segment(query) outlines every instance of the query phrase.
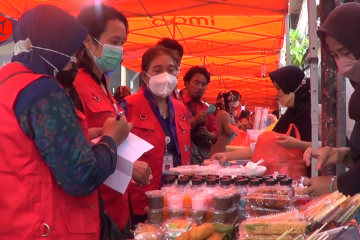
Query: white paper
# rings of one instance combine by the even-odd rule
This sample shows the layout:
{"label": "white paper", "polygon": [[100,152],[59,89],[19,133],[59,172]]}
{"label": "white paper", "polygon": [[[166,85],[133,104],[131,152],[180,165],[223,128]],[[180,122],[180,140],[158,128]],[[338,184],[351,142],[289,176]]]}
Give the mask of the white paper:
{"label": "white paper", "polygon": [[[138,159],[146,152],[152,149],[154,146],[144,140],[133,134],[129,132],[129,135],[125,141],[121,145],[117,147],[117,155],[118,153],[116,171],[105,180],[104,184],[117,191],[123,194],[125,192],[132,177],[133,163]],[[91,141],[92,145],[96,144],[100,139],[101,137],[98,138]]]}

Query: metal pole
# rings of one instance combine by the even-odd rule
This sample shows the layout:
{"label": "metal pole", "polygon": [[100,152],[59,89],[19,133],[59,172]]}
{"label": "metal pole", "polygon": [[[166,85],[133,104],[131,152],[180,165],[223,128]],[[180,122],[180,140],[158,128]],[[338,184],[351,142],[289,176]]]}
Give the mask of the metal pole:
{"label": "metal pole", "polygon": [[[338,74],[336,84],[337,82],[337,136],[337,147],[345,147],[346,145],[346,115],[347,117],[346,108],[346,78]],[[340,164],[336,166],[336,175],[340,175],[346,171],[346,167]]]}
{"label": "metal pole", "polygon": [[[313,149],[318,149],[318,128],[319,124],[318,111],[318,64],[319,58],[318,60],[317,41],[317,35],[316,33],[317,29],[317,25],[316,0],[307,0],[308,14],[308,20],[309,28],[308,26],[309,36],[309,55],[310,57],[309,62],[310,66],[311,94],[311,113],[312,135],[312,145]],[[316,159],[312,159],[312,167],[311,176],[314,177],[319,175],[315,168],[317,161]]]}
{"label": "metal pole", "polygon": [[290,29],[290,14],[287,14],[285,19],[286,23],[285,21],[286,35],[286,64],[287,66],[291,65],[290,47],[290,35],[289,37]]}

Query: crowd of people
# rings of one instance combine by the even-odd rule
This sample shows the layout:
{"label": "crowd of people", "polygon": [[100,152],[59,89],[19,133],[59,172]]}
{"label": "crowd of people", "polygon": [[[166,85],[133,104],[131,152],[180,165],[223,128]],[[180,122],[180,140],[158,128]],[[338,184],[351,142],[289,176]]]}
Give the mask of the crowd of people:
{"label": "crowd of people", "polygon": [[[84,8],[76,18],[59,8],[49,5],[39,5],[23,14],[14,30],[14,54],[11,62],[0,69],[0,112],[2,116],[0,155],[0,212],[0,236],[9,239],[36,239],[42,237],[57,239],[104,239],[104,216],[109,216],[124,238],[131,238],[130,231],[136,224],[146,221],[146,191],[160,189],[165,172],[172,167],[190,164],[201,164],[208,159],[227,161],[234,159],[250,159],[257,144],[232,152],[226,152],[226,147],[236,135],[230,125],[246,130],[251,127],[251,114],[247,111],[237,114],[241,100],[241,94],[234,90],[225,91],[218,94],[214,110],[209,111],[209,107],[202,99],[211,80],[209,71],[205,67],[193,66],[185,74],[183,79],[184,89],[177,91],[178,77],[184,52],[183,47],[176,40],[165,38],[144,52],[141,62],[141,77],[143,84],[137,92],[132,94],[129,88],[122,86],[112,95],[108,89],[106,75],[117,68],[122,61],[123,49],[129,34],[129,25],[125,16],[115,8],[105,5],[93,5]],[[309,167],[311,157],[318,157],[317,170],[322,166],[340,163],[350,167],[350,171],[338,176],[326,176],[310,178],[306,182],[308,194],[314,196],[337,190],[352,196],[360,191],[359,187],[347,184],[359,180],[359,166],[360,152],[357,141],[359,135],[357,122],[347,148],[333,148],[327,147],[316,150],[311,149],[310,82],[299,67],[286,66],[268,74],[276,90],[276,97],[283,106],[288,108],[271,130],[284,135],[292,124],[298,129],[301,139],[294,139],[294,133],[278,139],[278,144],[285,148],[297,148],[304,151],[304,161]],[[356,3],[347,3],[335,9],[318,31],[323,46],[330,50],[341,74],[349,78],[356,89],[349,102],[349,116],[357,121],[360,117],[357,107],[360,77],[357,68],[360,52],[357,25],[360,15],[360,5]],[[131,131],[155,147],[144,154],[134,163],[131,181],[126,192],[122,194],[103,184],[121,162],[117,162],[117,146],[121,145]],[[98,142],[92,147],[90,141],[99,138]]]}

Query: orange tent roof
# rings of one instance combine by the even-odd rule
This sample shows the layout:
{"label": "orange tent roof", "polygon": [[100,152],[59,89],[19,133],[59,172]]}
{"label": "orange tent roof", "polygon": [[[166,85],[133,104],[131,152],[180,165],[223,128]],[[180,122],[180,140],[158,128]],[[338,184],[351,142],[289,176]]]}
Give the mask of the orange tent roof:
{"label": "orange tent roof", "polygon": [[271,0],[267,1],[259,0],[184,0],[180,1],[174,0],[0,0],[0,12],[9,17],[17,18],[27,10],[44,3],[58,6],[76,16],[83,6],[101,2],[108,5],[116,7],[128,17],[138,17],[145,16],[149,17],[158,16],[179,16],[183,15],[187,16],[208,15],[220,15],[224,16],[229,15],[245,15],[249,14],[256,15],[286,15],[288,8],[288,0]]}
{"label": "orange tent roof", "polygon": [[[205,66],[212,75],[217,84],[210,84],[204,98],[210,102],[214,102],[218,92],[222,90],[237,89],[243,96],[243,101],[257,105],[275,107],[274,91],[271,81],[262,77],[262,70],[266,68],[266,73],[276,70],[279,65],[279,51],[283,45],[284,23],[284,16],[280,15],[271,16],[186,16],[143,18],[129,18],[130,34],[127,42],[124,46],[125,52],[123,65],[135,71],[141,71],[141,57],[148,48],[155,45],[159,40],[165,37],[175,38],[183,45],[185,53],[181,65],[179,88],[183,88],[182,76],[193,65]],[[260,88],[256,83],[264,84]]]}
{"label": "orange tent roof", "polygon": [[[243,94],[242,101],[258,106],[263,105],[275,107],[274,92],[271,82],[266,78],[260,78],[264,64],[267,72],[277,69],[278,65],[279,50],[283,46],[284,24],[284,17],[288,9],[288,0],[273,0],[269,1],[255,0],[187,0],[178,1],[163,0],[31,0],[1,0],[0,5],[0,12],[9,17],[17,18],[28,9],[32,8],[39,4],[45,3],[58,6],[76,16],[83,6],[101,2],[115,7],[129,17],[130,29],[129,42],[125,44],[124,65],[134,70],[139,71],[140,58],[146,49],[155,45],[158,40],[164,37],[169,37],[177,40],[183,45],[185,53],[182,65],[181,74],[185,73],[188,68],[194,65],[205,65],[213,76],[204,99],[212,102],[220,90],[236,89]],[[182,88],[181,77],[178,86]]]}

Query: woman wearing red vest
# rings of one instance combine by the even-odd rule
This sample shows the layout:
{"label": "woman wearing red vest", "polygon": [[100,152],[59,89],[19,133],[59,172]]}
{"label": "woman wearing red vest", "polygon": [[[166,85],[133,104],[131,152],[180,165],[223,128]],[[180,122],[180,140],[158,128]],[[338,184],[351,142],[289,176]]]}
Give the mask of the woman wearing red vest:
{"label": "woman wearing red vest", "polygon": [[15,44],[12,63],[6,65],[0,69],[0,108],[1,120],[0,137],[1,141],[0,148],[0,235],[2,239],[39,239],[43,237],[50,239],[99,239],[100,231],[99,206],[97,189],[116,168],[116,145],[121,143],[126,137],[127,123],[125,119],[118,121],[108,119],[103,128],[103,138],[91,149],[78,121],[75,108],[71,98],[54,77],[69,75],[70,60],[87,35],[87,30],[78,23],[71,15],[56,7],[48,5],[41,5],[23,14],[13,33]]}
{"label": "woman wearing red vest", "polygon": [[[83,105],[87,123],[89,127],[102,127],[108,117],[114,117],[118,111],[122,111],[118,107],[107,87],[107,82],[105,76],[108,72],[113,71],[119,66],[122,59],[123,51],[122,46],[126,41],[128,33],[128,22],[125,16],[114,8],[104,5],[92,5],[84,8],[79,14],[78,19],[81,24],[89,29],[89,33],[78,53],[78,61],[79,71],[74,82],[74,84]],[[100,187],[100,191],[105,203],[106,210],[118,226],[126,237],[129,237],[126,225],[129,221],[129,212],[128,193],[122,194],[104,185]],[[143,184],[147,183],[151,172],[147,163],[138,161],[134,163],[133,178],[136,182]]]}
{"label": "woman wearing red vest", "polygon": [[132,219],[132,224],[135,225],[146,220],[146,213],[144,209],[147,205],[146,191],[160,188],[162,176],[169,168],[190,163],[190,125],[187,118],[187,111],[184,105],[170,96],[177,84],[177,79],[178,67],[171,52],[167,48],[154,47],[146,51],[142,58],[142,78],[145,84],[142,91],[128,97],[119,104],[126,113],[128,121],[133,124],[132,134],[133,133],[153,145],[153,149],[145,153],[139,160],[147,162],[150,166],[152,172],[153,178],[148,186],[141,186],[130,183],[129,190],[133,214]]}

